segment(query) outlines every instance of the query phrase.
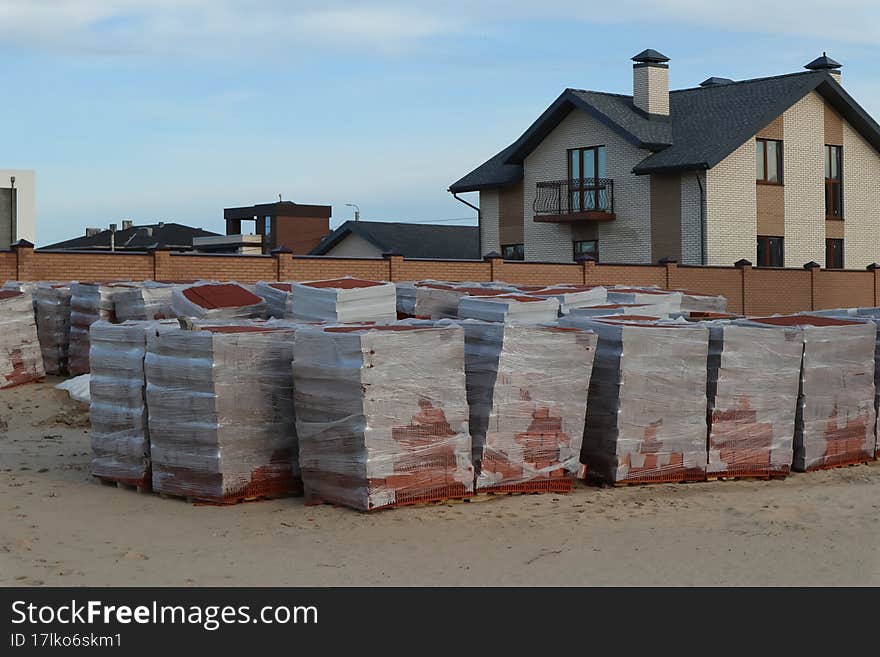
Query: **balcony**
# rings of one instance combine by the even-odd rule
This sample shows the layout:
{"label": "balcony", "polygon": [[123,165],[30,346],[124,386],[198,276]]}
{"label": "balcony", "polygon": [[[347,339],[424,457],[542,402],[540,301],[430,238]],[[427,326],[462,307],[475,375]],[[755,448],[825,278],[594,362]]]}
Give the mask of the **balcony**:
{"label": "balcony", "polygon": [[605,178],[581,178],[551,181],[538,182],[536,186],[536,195],[533,203],[534,221],[541,222],[566,223],[584,221],[609,221],[615,219],[614,206],[613,179]]}

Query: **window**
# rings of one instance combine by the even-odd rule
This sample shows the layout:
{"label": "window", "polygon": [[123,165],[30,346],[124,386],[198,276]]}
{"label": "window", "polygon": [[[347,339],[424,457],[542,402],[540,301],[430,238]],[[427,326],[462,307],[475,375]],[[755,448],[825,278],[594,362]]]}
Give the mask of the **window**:
{"label": "window", "polygon": [[758,183],[767,184],[783,184],[783,154],[781,141],[762,139],[756,139],[756,179]]}
{"label": "window", "polygon": [[606,209],[604,195],[600,193],[605,187],[596,179],[605,178],[606,160],[605,146],[595,146],[584,148],[572,149],[568,151],[569,209],[572,212],[587,210]]}
{"label": "window", "polygon": [[783,237],[767,236],[757,236],[757,266],[762,267],[784,267],[784,241]]}
{"label": "window", "polygon": [[573,241],[573,257],[576,262],[580,256],[592,256],[597,262],[599,258],[598,240],[588,240],[584,241]]}
{"label": "window", "polygon": [[510,244],[501,246],[502,252],[502,257],[506,260],[524,260],[524,244]]}
{"label": "window", "polygon": [[826,218],[833,219],[843,219],[842,178],[842,170],[843,166],[841,146],[825,145],[825,192]]}
{"label": "window", "polygon": [[843,247],[844,249],[843,239],[826,239],[826,269],[843,269],[844,265],[844,258]]}

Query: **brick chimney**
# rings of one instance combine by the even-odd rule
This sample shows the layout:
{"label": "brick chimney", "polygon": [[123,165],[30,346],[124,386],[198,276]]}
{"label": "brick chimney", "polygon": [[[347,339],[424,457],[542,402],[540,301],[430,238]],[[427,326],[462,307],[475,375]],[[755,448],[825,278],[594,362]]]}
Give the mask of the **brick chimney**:
{"label": "brick chimney", "polygon": [[669,58],[652,49],[647,49],[633,57],[633,102],[636,107],[651,115],[669,116],[669,91],[668,64]]}
{"label": "brick chimney", "polygon": [[830,74],[839,84],[841,81],[841,73],[840,69],[842,65],[831,58],[823,51],[821,58],[820,56],[803,67],[807,69],[816,71],[823,70]]}

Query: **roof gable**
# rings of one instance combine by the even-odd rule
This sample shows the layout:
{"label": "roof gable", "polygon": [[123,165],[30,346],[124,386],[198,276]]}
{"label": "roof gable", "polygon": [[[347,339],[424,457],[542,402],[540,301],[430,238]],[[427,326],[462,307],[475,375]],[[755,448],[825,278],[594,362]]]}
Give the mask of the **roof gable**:
{"label": "roof gable", "polygon": [[478,228],[474,226],[452,226],[398,222],[353,221],[349,220],[336,229],[311,251],[309,255],[325,255],[348,235],[353,234],[369,242],[385,253],[395,253],[411,258],[458,259],[479,259],[478,238]]}

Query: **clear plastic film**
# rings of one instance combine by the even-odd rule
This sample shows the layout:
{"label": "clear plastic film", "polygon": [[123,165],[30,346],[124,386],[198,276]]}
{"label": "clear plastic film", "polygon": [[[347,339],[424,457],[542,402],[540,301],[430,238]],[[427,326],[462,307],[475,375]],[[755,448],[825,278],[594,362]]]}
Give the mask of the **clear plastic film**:
{"label": "clear plastic film", "polygon": [[547,298],[555,298],[560,302],[559,311],[560,315],[566,315],[575,310],[605,304],[607,300],[607,289],[602,286],[586,286],[558,285],[531,291],[527,294]]}
{"label": "clear plastic film", "polygon": [[34,297],[37,309],[37,329],[45,372],[55,375],[67,374],[71,315],[71,287],[69,283],[61,283],[39,282],[34,291]]}
{"label": "clear plastic film", "polygon": [[803,340],[803,357],[800,375],[800,390],[795,421],[793,470],[808,471],[861,462],[871,459],[874,455],[876,415],[875,408],[874,363],[877,327],[874,322],[861,318],[842,319],[809,315],[799,315],[737,320],[737,324],[767,326],[798,330]]}
{"label": "clear plastic film", "polygon": [[38,380],[44,377],[44,369],[34,314],[34,307],[31,293],[8,289],[0,290],[0,389]]}
{"label": "clear plastic film", "polygon": [[798,397],[803,338],[796,329],[777,329],[715,321],[706,324],[710,331],[708,370],[708,394],[709,414],[708,473],[709,477],[783,476],[788,474],[792,465],[795,418]]}
{"label": "clear plastic film", "polygon": [[597,320],[570,315],[559,320],[559,325],[590,329],[598,334],[598,345],[591,378],[582,461],[587,467],[588,474],[614,483],[638,483],[701,480],[705,478],[707,458],[706,388],[709,332],[707,327],[689,323],[637,321],[625,317]]}
{"label": "clear plastic film", "polygon": [[247,286],[232,282],[225,283],[209,281],[201,281],[191,285],[174,286],[172,292],[172,307],[175,317],[183,317],[214,319],[265,318],[267,313],[266,302]]}
{"label": "clear plastic film", "polygon": [[293,303],[293,318],[298,321],[309,322],[394,322],[397,318],[396,288],[395,284],[345,277],[344,278],[296,283],[292,285]]}
{"label": "clear plastic film", "polygon": [[589,331],[556,327],[489,323],[465,319],[461,324],[465,328],[467,385],[474,462],[477,470],[476,491],[527,489],[566,480],[569,484],[579,469],[589,385],[598,336]]}
{"label": "clear plastic film", "polygon": [[692,291],[682,290],[676,290],[681,295],[680,304],[680,312],[702,311],[722,313],[727,311],[727,298],[721,295],[714,295]]}
{"label": "clear plastic film", "polygon": [[473,494],[473,482],[464,361],[464,330],[459,326],[419,326],[404,323],[382,326],[307,327],[298,331],[294,355],[295,400],[302,470],[307,499],[313,502],[333,502],[365,511],[417,502],[463,497]]}
{"label": "clear plastic film", "polygon": [[90,372],[89,361],[89,327],[98,320],[115,321],[115,311],[114,296],[117,291],[134,288],[136,284],[108,284],[75,282],[71,284],[71,305],[68,371],[72,377]]}
{"label": "clear plastic film", "polygon": [[266,303],[268,316],[272,318],[283,319],[293,319],[292,290],[293,281],[281,282],[267,282],[263,281],[256,284],[254,293],[263,298]]}
{"label": "clear plastic film", "polygon": [[458,316],[463,319],[477,319],[485,321],[509,323],[535,324],[552,322],[558,317],[559,307],[559,301],[555,298],[547,298],[533,297],[522,294],[509,294],[506,293],[494,296],[462,296],[459,302]]}
{"label": "clear plastic film", "polygon": [[660,305],[665,307],[667,313],[680,312],[682,299],[682,293],[678,291],[665,290],[660,288],[646,287],[615,286],[607,288],[607,303]]}
{"label": "clear plastic film", "polygon": [[148,410],[146,405],[144,364],[148,334],[176,330],[179,326],[177,320],[151,321],[127,321],[118,325],[100,320],[90,326],[90,407],[92,455],[90,468],[93,475],[135,486],[150,487],[150,446],[148,426]]}
{"label": "clear plastic film", "polygon": [[171,319],[176,317],[172,307],[172,294],[174,285],[155,281],[145,281],[141,286],[125,289],[120,289],[114,296],[114,303],[115,317],[117,322]]}
{"label": "clear plastic film", "polygon": [[177,330],[149,337],[145,363],[147,404],[149,412],[153,489],[161,493],[217,503],[300,492],[301,488],[293,397],[292,361],[295,329],[237,325],[232,326],[207,327],[202,330]]}

